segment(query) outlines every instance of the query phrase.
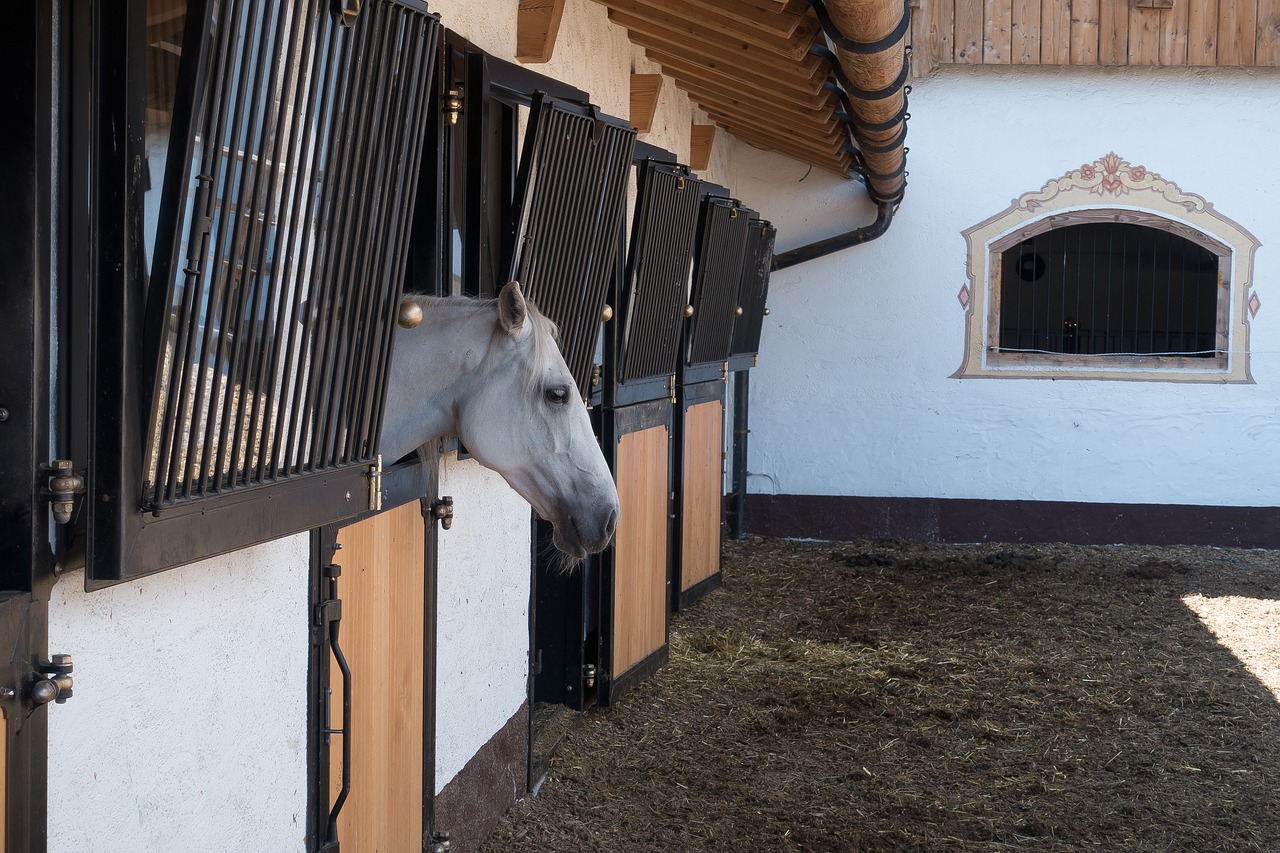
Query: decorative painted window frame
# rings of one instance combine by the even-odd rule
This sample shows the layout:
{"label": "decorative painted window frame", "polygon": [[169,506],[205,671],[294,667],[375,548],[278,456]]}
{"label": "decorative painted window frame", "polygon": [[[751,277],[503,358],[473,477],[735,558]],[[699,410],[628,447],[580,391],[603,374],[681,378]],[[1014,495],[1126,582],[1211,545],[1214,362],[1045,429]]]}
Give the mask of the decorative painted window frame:
{"label": "decorative painted window frame", "polygon": [[[967,267],[968,280],[957,296],[967,315],[963,364],[950,378],[1071,379],[1253,384],[1249,361],[1249,323],[1260,309],[1260,299],[1251,291],[1254,254],[1261,243],[1243,227],[1219,213],[1203,197],[1182,191],[1177,185],[1142,166],[1134,166],[1113,152],[1047,183],[1038,191],[1023,194],[1005,210],[961,232],[968,246]],[[1084,221],[1126,222],[1164,229],[1204,246],[1219,257],[1218,341],[1224,352],[1214,359],[1160,356],[1083,356],[1000,352],[999,347],[999,314],[1000,254],[1035,234]]]}

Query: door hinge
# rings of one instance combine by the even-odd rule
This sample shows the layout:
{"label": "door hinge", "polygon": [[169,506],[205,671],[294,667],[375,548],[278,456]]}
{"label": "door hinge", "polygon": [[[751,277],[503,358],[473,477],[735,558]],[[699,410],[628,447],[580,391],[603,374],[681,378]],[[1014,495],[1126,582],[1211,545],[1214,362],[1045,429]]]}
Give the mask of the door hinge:
{"label": "door hinge", "polygon": [[371,465],[369,473],[370,479],[369,508],[373,511],[380,511],[382,508],[382,475],[383,471],[382,466],[382,454],[377,454],[375,463]]}
{"label": "door hinge", "polygon": [[86,471],[76,471],[74,461],[65,459],[56,459],[40,468],[40,476],[49,479],[44,494],[51,502],[51,507],[54,519],[59,524],[69,523],[74,507],[75,496],[84,494],[86,490]]}
{"label": "door hinge", "polygon": [[442,529],[447,530],[451,529],[454,516],[454,504],[452,496],[442,496],[431,504],[431,517],[440,523]]}
{"label": "door hinge", "polygon": [[30,696],[33,704],[37,706],[51,703],[64,704],[73,694],[73,680],[71,674],[73,670],[72,656],[65,654],[54,654],[49,661],[41,661],[37,664],[30,688]]}

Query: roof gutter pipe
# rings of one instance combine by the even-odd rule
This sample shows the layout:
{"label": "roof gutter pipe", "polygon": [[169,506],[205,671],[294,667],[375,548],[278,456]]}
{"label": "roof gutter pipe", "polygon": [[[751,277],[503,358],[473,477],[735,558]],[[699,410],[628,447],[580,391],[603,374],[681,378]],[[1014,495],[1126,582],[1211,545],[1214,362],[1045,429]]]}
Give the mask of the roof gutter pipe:
{"label": "roof gutter pipe", "polygon": [[876,218],[871,224],[773,256],[773,270],[787,268],[879,237],[887,231],[906,189],[905,146],[909,65],[910,0],[877,0],[808,0],[822,27],[828,44],[816,44],[811,51],[829,60],[835,79],[826,86],[840,98],[845,110],[838,115],[845,123],[852,143],[849,147],[855,170],[864,181],[869,198],[878,206]]}

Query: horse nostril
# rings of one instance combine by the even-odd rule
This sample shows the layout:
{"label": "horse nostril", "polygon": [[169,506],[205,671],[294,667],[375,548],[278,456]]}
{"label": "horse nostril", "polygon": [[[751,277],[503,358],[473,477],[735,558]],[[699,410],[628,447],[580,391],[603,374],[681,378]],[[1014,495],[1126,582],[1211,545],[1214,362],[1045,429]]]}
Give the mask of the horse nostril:
{"label": "horse nostril", "polygon": [[619,512],[617,508],[614,508],[611,512],[606,524],[606,538],[611,539],[615,533]]}

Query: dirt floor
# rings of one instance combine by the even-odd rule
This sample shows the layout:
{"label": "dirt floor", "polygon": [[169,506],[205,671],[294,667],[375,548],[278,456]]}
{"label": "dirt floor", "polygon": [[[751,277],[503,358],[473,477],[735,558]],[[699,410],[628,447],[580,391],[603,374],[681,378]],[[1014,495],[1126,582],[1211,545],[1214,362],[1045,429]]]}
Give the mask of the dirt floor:
{"label": "dirt floor", "polygon": [[1280,851],[1280,553],[1221,549],[1042,546],[942,546],[899,542],[811,543],[752,539],[726,545],[724,587],[675,619],[670,629],[671,663],[609,710],[591,712],[561,746],[540,794],[522,801],[499,825],[486,851],[844,851],[921,850]]}

